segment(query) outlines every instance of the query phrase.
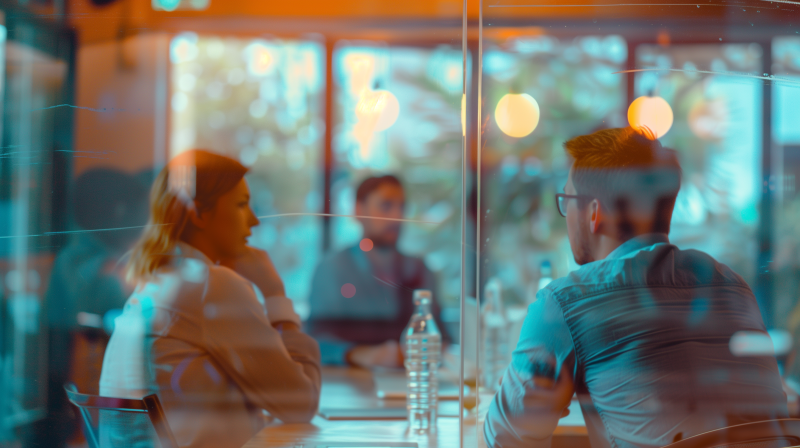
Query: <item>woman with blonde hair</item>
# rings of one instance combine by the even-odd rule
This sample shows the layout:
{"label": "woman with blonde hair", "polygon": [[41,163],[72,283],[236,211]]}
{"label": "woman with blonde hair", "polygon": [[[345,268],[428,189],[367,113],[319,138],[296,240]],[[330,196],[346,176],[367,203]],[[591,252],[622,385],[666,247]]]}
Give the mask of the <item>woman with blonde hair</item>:
{"label": "woman with blonde hair", "polygon": [[[156,179],[150,195],[151,217],[143,234],[132,251],[128,266],[128,279],[138,284],[117,321],[105,355],[99,389],[102,396],[137,398],[156,392],[166,409],[168,423],[181,447],[240,447],[264,425],[264,411],[285,422],[308,422],[317,410],[320,390],[319,349],[315,341],[300,331],[300,321],[284,291],[283,284],[266,252],[247,246],[250,229],[259,223],[249,205],[249,190],[244,177],[247,169],[233,159],[201,150],[191,150],[174,157]],[[109,413],[101,417],[101,446],[149,446],[151,435],[145,419],[133,424]]]}

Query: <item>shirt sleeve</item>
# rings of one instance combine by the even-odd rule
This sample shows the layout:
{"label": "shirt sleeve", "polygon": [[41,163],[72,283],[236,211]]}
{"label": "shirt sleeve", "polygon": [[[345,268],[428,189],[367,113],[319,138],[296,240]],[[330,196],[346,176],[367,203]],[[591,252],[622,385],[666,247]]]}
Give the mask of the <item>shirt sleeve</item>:
{"label": "shirt sleeve", "polygon": [[289,298],[282,296],[275,296],[265,297],[257,285],[250,283],[253,289],[258,301],[264,308],[270,323],[274,325],[279,322],[290,322],[300,326],[302,325],[301,319],[294,310],[293,303]]}
{"label": "shirt sleeve", "polygon": [[251,285],[226,268],[221,268],[210,277],[203,303],[203,342],[209,352],[241,389],[251,403],[266,410],[284,422],[306,422],[312,419],[318,407],[321,381],[319,347],[313,339],[300,331],[292,330],[279,331],[273,328]]}
{"label": "shirt sleeve", "polygon": [[518,344],[512,355],[512,361],[503,378],[501,388],[492,401],[484,425],[484,436],[488,447],[550,447],[552,435],[564,410],[568,407],[574,390],[573,379],[575,375],[575,357],[572,339],[564,319],[560,306],[551,296],[552,290],[546,287],[537,294],[537,300],[529,306]]}

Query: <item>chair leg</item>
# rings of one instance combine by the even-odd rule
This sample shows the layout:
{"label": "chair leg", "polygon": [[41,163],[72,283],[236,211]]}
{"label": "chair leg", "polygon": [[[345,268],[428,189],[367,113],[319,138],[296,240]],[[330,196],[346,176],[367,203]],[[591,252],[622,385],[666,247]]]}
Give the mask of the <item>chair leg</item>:
{"label": "chair leg", "polygon": [[99,442],[97,436],[92,429],[91,416],[86,408],[79,407],[82,416],[83,426],[83,431],[87,441],[89,448],[99,448]]}
{"label": "chair leg", "polygon": [[179,448],[176,440],[169,427],[164,411],[156,394],[151,394],[142,399],[147,409],[149,417],[155,430],[161,444],[163,448]]}

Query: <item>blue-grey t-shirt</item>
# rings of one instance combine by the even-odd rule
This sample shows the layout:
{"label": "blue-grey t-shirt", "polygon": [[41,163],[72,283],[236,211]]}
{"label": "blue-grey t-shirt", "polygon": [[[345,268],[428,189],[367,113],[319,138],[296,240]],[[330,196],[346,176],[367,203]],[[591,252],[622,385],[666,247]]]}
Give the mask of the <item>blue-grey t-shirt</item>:
{"label": "blue-grey t-shirt", "polygon": [[323,364],[344,364],[347,351],[355,345],[372,345],[399,339],[414,310],[412,295],[414,289],[427,289],[433,291],[434,299],[432,311],[445,341],[448,335],[440,319],[440,311],[435,278],[422,259],[403,254],[393,247],[375,247],[367,254],[356,245],[325,257],[318,266],[313,277],[310,298],[310,315],[306,325],[309,333],[317,339],[320,344]]}

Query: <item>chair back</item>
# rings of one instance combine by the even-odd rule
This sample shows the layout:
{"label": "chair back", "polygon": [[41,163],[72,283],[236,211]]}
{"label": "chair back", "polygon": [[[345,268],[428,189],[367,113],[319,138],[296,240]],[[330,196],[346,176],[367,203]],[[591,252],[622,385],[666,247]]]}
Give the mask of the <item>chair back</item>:
{"label": "chair back", "polygon": [[79,409],[83,418],[85,436],[91,448],[96,448],[100,446],[97,428],[99,425],[92,416],[91,410],[104,411],[112,411],[125,414],[146,414],[154,429],[162,448],[179,448],[177,443],[168,425],[165,413],[156,394],[152,394],[139,399],[130,399],[98,396],[79,393],[73,384],[67,384],[65,390],[69,401]]}
{"label": "chair back", "polygon": [[800,419],[776,419],[737,425],[702,433],[668,445],[663,448],[783,448],[800,446]]}

